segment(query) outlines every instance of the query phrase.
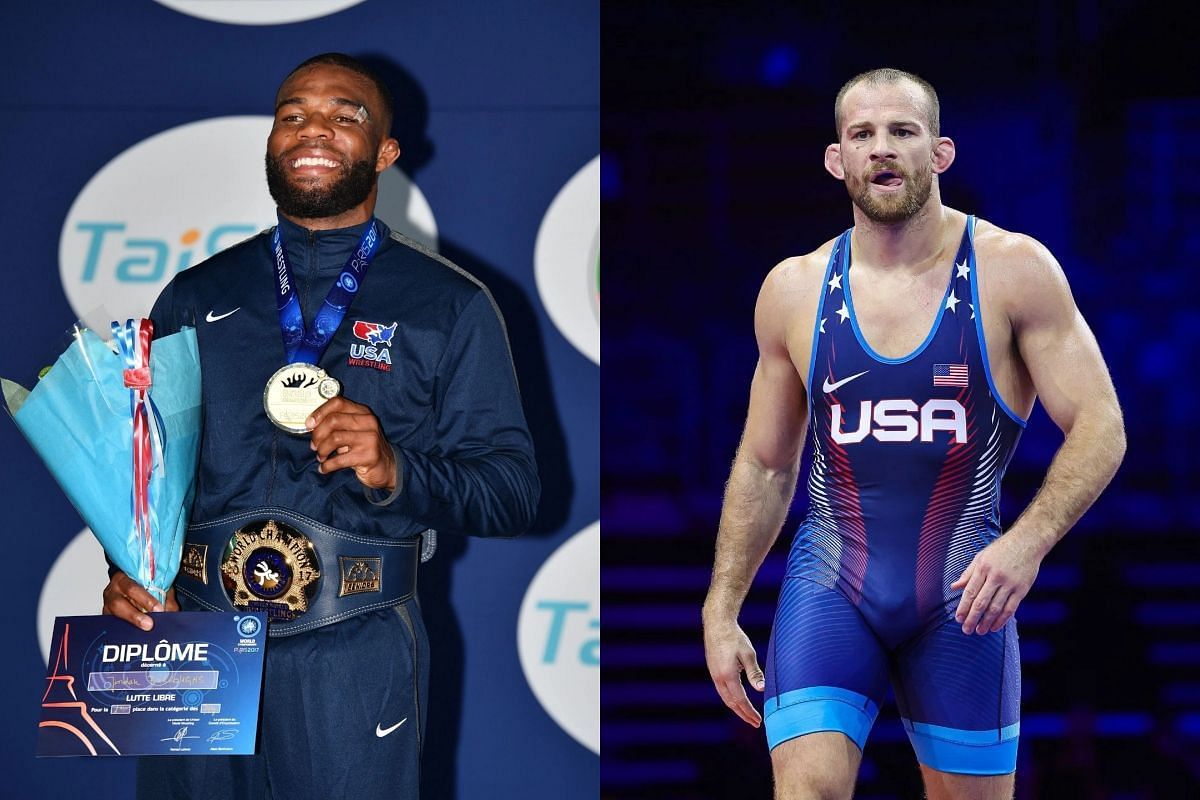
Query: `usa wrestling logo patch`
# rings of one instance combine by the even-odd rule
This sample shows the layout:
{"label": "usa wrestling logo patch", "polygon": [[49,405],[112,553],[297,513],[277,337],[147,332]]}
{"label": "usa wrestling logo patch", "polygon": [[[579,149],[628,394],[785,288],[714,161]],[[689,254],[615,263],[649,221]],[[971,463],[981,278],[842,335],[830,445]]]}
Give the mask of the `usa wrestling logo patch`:
{"label": "usa wrestling logo patch", "polygon": [[353,329],[354,336],[366,344],[356,342],[351,344],[348,366],[370,367],[383,371],[391,371],[392,360],[390,350],[398,325],[395,321],[389,326],[378,323],[359,320],[354,322]]}

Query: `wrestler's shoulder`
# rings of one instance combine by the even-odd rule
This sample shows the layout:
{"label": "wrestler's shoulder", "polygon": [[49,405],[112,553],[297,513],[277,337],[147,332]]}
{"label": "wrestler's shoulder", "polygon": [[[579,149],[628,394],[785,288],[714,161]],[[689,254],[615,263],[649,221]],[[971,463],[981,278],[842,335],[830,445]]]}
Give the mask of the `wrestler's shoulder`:
{"label": "wrestler's shoulder", "polygon": [[837,238],[828,241],[815,250],[805,254],[786,258],[773,267],[766,277],[763,284],[763,293],[773,295],[803,297],[817,294],[821,285],[827,265]]}
{"label": "wrestler's shoulder", "polygon": [[977,259],[985,262],[989,268],[1001,270],[1010,274],[1023,274],[1027,277],[1032,273],[1057,270],[1058,265],[1049,249],[1035,238],[1027,234],[1007,230],[985,220],[978,220],[974,237]]}
{"label": "wrestler's shoulder", "polygon": [[804,330],[810,325],[822,292],[825,269],[836,240],[831,240],[810,253],[787,258],[780,262],[768,273],[761,288],[755,310],[756,329],[762,337],[776,335],[783,340],[790,340],[798,325]]}
{"label": "wrestler's shoulder", "polygon": [[190,274],[194,276],[206,276],[240,268],[244,269],[247,260],[261,258],[264,254],[270,258],[270,234],[273,229],[267,228],[250,236],[213,254],[203,261],[180,274]]}
{"label": "wrestler's shoulder", "polygon": [[440,294],[447,294],[461,301],[468,301],[481,292],[490,296],[488,288],[479,278],[424,243],[389,228],[386,243],[379,256],[380,264],[386,264],[385,269],[400,270],[408,281],[418,281],[423,286]]}
{"label": "wrestler's shoulder", "polygon": [[253,274],[248,265],[266,259],[269,264],[270,254],[268,230],[253,235],[212,255],[203,261],[176,274],[173,281],[176,298],[194,293],[225,292],[232,286],[236,286]]}

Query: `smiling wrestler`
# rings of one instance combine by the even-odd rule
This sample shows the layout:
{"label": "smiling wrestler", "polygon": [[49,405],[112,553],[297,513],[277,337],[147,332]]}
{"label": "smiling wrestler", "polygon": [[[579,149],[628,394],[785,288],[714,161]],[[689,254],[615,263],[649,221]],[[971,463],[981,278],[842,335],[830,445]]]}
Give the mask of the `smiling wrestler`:
{"label": "smiling wrestler", "polygon": [[[139,798],[268,798],[417,798],[431,658],[415,590],[421,537],[429,532],[510,537],[533,521],[539,485],[503,324],[489,292],[469,274],[374,218],[378,175],[397,160],[400,145],[389,134],[393,111],[390,93],[377,76],[348,55],[326,54],[307,60],[289,74],[278,91],[266,159],[267,184],[278,207],[278,225],[175,276],[151,312],[159,335],[172,334],[181,320],[196,319],[203,376],[204,428],[195,501],[181,570],[166,609],[261,610],[270,618],[258,756],[142,758],[138,774]],[[149,630],[158,605],[126,575],[117,572],[104,592],[105,611]]]}

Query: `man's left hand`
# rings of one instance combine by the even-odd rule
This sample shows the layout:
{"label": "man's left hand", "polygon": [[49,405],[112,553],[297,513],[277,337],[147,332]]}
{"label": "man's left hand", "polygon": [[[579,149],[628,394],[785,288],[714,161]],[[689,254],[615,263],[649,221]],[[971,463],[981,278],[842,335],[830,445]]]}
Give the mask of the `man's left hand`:
{"label": "man's left hand", "polygon": [[316,409],[305,423],[311,433],[311,448],[316,452],[321,474],[329,474],[339,469],[352,468],[358,480],[366,487],[391,491],[396,487],[396,464],[392,448],[383,433],[379,421],[369,407],[339,396],[329,400]]}
{"label": "man's left hand", "polygon": [[1044,554],[1034,541],[1010,530],[978,553],[964,572],[949,588],[964,590],[955,613],[955,619],[962,624],[964,633],[984,634],[1000,630],[1014,613],[1032,586]]}

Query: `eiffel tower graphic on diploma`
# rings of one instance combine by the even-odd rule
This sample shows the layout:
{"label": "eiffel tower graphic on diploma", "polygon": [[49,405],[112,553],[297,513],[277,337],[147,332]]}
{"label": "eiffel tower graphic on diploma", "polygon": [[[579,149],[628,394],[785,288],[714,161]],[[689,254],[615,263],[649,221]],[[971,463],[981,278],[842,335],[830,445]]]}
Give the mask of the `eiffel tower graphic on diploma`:
{"label": "eiffel tower graphic on diploma", "polygon": [[[59,644],[53,671],[47,678],[48,685],[43,698],[43,718],[39,723],[39,728],[56,728],[65,730],[77,737],[91,755],[121,755],[120,751],[91,716],[86,703],[78,700],[74,688],[75,677],[68,671],[68,648],[70,624],[66,622]],[[103,743],[93,740],[85,727],[90,729]],[[39,732],[39,738],[43,740],[49,731]]]}

